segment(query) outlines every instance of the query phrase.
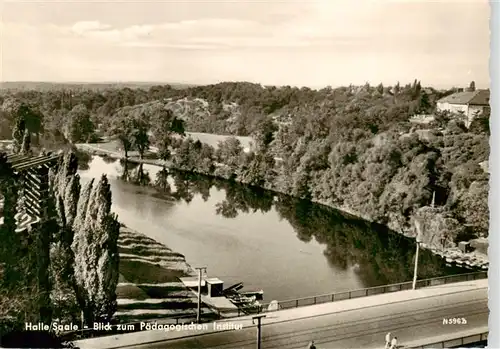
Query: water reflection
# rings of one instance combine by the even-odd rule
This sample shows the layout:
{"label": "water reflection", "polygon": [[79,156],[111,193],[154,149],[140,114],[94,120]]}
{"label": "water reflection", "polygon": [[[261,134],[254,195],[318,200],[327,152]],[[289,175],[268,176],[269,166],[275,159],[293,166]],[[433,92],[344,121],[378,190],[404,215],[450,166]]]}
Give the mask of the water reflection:
{"label": "water reflection", "polygon": [[89,170],[89,166],[92,159],[92,156],[85,152],[79,150],[75,148],[73,150],[78,160],[78,166],[79,170],[83,171],[85,170]]}
{"label": "water reflection", "polygon": [[[215,212],[225,218],[234,218],[243,213],[268,212],[274,206],[281,219],[288,221],[295,231],[299,240],[309,242],[313,239],[325,246],[324,255],[330,264],[337,269],[346,270],[353,267],[365,285],[372,286],[411,280],[413,274],[414,242],[410,239],[391,231],[383,226],[349,216],[331,208],[267,191],[259,188],[255,188],[228,181],[220,180],[197,174],[181,172],[164,168],[157,172],[155,181],[151,182],[148,172],[140,164],[129,180],[134,184],[151,185],[174,200],[182,200],[187,203],[191,202],[195,196],[200,195],[206,202],[210,197],[210,189],[214,187],[225,192],[225,199],[215,204]],[[420,253],[420,263],[419,278],[427,278],[466,271],[445,266],[442,260],[426,250]],[[170,177],[173,182],[174,192],[168,181]],[[121,163],[122,167],[126,167],[125,163]]]}
{"label": "water reflection", "polygon": [[[96,158],[82,178],[93,177],[104,171],[112,178],[117,178],[112,183],[114,209],[124,223],[147,234],[177,251],[185,255],[189,263],[208,265],[212,275],[220,277],[229,284],[244,281],[247,287],[265,290],[266,299],[285,299],[406,281],[412,278],[415,246],[412,241],[381,226],[348,216],[330,208],[232,182],[146,165],[140,165],[118,161],[106,164]],[[468,271],[444,266],[444,262],[426,251],[420,253],[419,278],[426,278]]]}

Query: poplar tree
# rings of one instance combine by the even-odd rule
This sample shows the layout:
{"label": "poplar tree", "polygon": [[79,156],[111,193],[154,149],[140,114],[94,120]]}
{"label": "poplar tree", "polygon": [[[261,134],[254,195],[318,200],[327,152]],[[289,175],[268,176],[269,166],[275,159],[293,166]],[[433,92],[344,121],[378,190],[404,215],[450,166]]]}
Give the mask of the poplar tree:
{"label": "poplar tree", "polygon": [[20,151],[20,152],[24,154],[26,154],[30,152],[31,148],[31,135],[27,128],[26,130],[25,128]]}
{"label": "poplar tree", "polygon": [[[67,226],[72,227],[76,214],[78,202],[78,198],[80,194],[80,178],[77,173],[78,167],[78,161],[75,154],[72,152],[67,152],[64,157],[59,171],[57,177],[56,192],[58,197],[59,197],[63,200],[64,214]],[[68,242],[71,244],[72,240]]]}
{"label": "poplar tree", "polygon": [[96,186],[90,185],[86,187],[80,199],[77,216],[75,220],[75,237],[73,247],[75,255],[75,280],[78,297],[84,316],[85,323],[91,326],[94,321],[109,321],[116,310],[116,289],[118,282],[118,245],[119,225],[116,215],[111,213],[111,191],[107,178],[104,174]]}
{"label": "poplar tree", "polygon": [[26,126],[24,118],[17,118],[12,132],[13,144],[13,151],[14,153],[18,153],[20,152],[22,148],[23,140],[25,134]]}
{"label": "poplar tree", "polygon": [[73,224],[73,229],[75,233],[75,238],[72,245],[74,249],[78,242],[76,236],[81,229],[85,221],[86,214],[91,192],[94,184],[94,179],[91,179],[83,188],[81,191],[81,194],[78,200],[76,215]]}
{"label": "poplar tree", "polygon": [[[75,176],[70,177],[68,181],[63,199],[63,205],[65,214],[66,224],[71,230],[77,214],[78,199],[81,191],[80,178],[78,175],[73,175]],[[72,237],[68,242],[70,246],[72,242]]]}
{"label": "poplar tree", "polygon": [[80,308],[85,314],[85,299],[80,274],[82,274],[81,270],[85,262],[85,252],[86,237],[83,233],[82,230],[85,220],[86,214],[91,192],[94,184],[94,178],[85,185],[81,191],[81,194],[78,200],[76,215],[72,226],[74,233],[72,245],[72,250],[74,258],[73,263],[73,289]]}
{"label": "poplar tree", "polygon": [[[51,186],[53,194],[53,200],[55,204],[59,220],[59,229],[60,233],[55,237],[55,242],[53,248],[53,257],[58,259],[59,268],[53,270],[61,275],[55,275],[56,279],[62,279],[71,283],[72,277],[73,253],[71,247],[74,235],[73,224],[76,215],[78,200],[80,193],[80,177],[76,174],[77,168],[77,159],[74,153],[70,152],[65,154],[62,160],[59,164],[57,173],[51,175]],[[60,285],[63,287],[70,285]]]}

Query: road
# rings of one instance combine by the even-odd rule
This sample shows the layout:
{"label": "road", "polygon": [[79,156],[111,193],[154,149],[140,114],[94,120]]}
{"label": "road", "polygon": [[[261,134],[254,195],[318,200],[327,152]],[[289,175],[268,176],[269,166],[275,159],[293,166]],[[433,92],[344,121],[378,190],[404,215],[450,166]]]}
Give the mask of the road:
{"label": "road", "polygon": [[[400,344],[421,339],[425,341],[427,337],[455,333],[488,325],[488,302],[486,289],[477,289],[457,293],[437,296],[359,309],[302,319],[276,323],[266,324],[264,318],[262,329],[262,349],[281,348],[306,348],[309,341],[314,340],[318,349],[335,348],[383,348],[385,333],[390,332],[397,336]],[[190,348],[245,349],[256,348],[257,327],[250,327],[235,331],[213,333],[141,345],[134,345],[134,348],[174,348],[179,349]],[[465,318],[468,322],[464,325],[443,325],[443,318]],[[274,316],[270,312],[269,317]]]}

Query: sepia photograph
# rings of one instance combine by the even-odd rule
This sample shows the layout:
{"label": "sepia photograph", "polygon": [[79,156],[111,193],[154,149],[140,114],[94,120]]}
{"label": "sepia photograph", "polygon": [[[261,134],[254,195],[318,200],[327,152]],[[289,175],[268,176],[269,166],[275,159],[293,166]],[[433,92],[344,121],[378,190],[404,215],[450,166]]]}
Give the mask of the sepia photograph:
{"label": "sepia photograph", "polygon": [[0,10],[0,348],[162,349],[172,348],[255,349],[334,349],[485,348],[488,344],[489,197],[490,179],[490,3],[486,0],[240,0],[92,0],[42,1],[6,0]]}

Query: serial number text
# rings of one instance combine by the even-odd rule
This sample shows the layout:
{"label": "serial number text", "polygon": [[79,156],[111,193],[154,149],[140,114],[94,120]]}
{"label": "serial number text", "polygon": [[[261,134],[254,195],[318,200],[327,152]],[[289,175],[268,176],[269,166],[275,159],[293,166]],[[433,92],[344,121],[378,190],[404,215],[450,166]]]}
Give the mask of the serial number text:
{"label": "serial number text", "polygon": [[442,324],[445,325],[465,325],[467,324],[467,320],[464,318],[455,317],[451,318],[443,318]]}

